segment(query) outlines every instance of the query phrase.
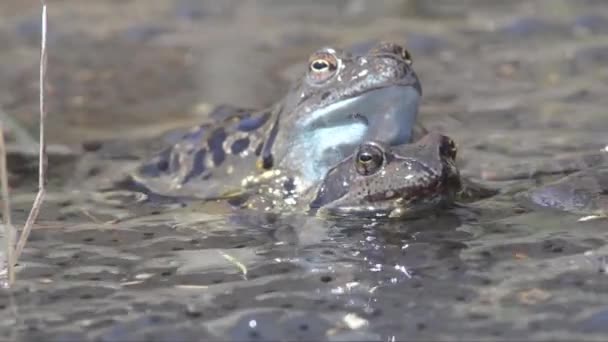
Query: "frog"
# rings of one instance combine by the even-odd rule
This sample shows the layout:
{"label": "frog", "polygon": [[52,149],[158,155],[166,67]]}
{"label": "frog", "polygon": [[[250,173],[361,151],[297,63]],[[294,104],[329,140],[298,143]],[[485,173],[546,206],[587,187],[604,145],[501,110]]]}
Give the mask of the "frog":
{"label": "frog", "polygon": [[572,214],[581,215],[586,218],[608,218],[608,164],[582,169],[547,183],[532,188],[517,195],[516,199],[525,206],[535,209],[546,209],[556,211],[567,212]]}
{"label": "frog", "polygon": [[[581,220],[608,218],[608,149],[579,155],[562,157],[543,162],[540,168],[522,167],[530,176],[544,174],[563,174],[556,179],[531,188],[513,193],[500,190],[461,175],[456,164],[457,148],[452,138],[432,131],[415,143],[393,146],[373,141],[363,143],[354,154],[345,159],[329,171],[319,186],[310,205],[310,210],[316,210],[324,216],[339,217],[411,218],[442,207],[500,209],[500,200],[512,198],[516,203],[507,201],[505,209],[514,205],[536,210],[551,210],[584,216]],[[490,207],[484,207],[484,199],[490,200]]]}
{"label": "frog", "polygon": [[599,218],[607,217],[608,211],[608,146],[598,151],[589,151],[582,153],[572,153],[550,157],[533,162],[525,162],[510,165],[505,168],[490,172],[485,175],[486,179],[497,181],[506,181],[535,179],[538,184],[515,194],[514,198],[516,202],[526,208],[534,210],[546,210],[564,212],[587,217],[595,216]]}
{"label": "frog", "polygon": [[430,132],[415,143],[392,146],[380,141],[366,141],[360,144],[356,152],[331,168],[315,191],[314,198],[309,205],[311,210],[322,216],[329,217],[413,218],[429,211],[449,206],[463,194],[467,183],[462,181],[456,162],[457,148],[455,142],[448,136],[435,132]]}
{"label": "frog", "polygon": [[365,53],[358,55],[334,47],[324,47],[311,54],[308,60],[306,72],[292,84],[285,96],[267,109],[255,110],[230,106],[220,106],[209,115],[210,119],[183,132],[175,142],[141,163],[128,176],[129,182],[146,191],[165,196],[193,197],[200,199],[231,197],[258,184],[289,175],[293,182],[292,194],[303,193],[317,184],[331,167],[352,153],[361,141],[374,139],[390,145],[409,143],[428,132],[417,120],[418,108],[423,89],[413,67],[412,57],[405,47],[395,43],[381,42]]}
{"label": "frog", "polygon": [[317,184],[302,193],[295,191],[293,176],[276,169],[269,171],[267,175],[258,178],[258,183],[250,183],[246,190],[234,196],[229,197],[207,198],[206,201],[226,201],[235,209],[245,209],[261,213],[305,213],[323,218],[394,219],[408,219],[417,218],[424,213],[449,207],[466,192],[467,182],[462,180],[456,162],[457,147],[451,137],[435,132],[430,132],[415,142],[395,145],[375,140],[366,140],[359,144],[354,152],[332,167]]}

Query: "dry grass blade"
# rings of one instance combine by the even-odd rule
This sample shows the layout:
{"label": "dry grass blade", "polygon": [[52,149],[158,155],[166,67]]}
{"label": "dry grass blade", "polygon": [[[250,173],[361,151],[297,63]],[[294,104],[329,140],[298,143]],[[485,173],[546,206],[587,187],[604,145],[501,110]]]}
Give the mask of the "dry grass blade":
{"label": "dry grass blade", "polygon": [[[2,188],[2,200],[3,204],[2,208],[3,216],[3,233],[5,242],[6,254],[6,271],[8,274],[8,279],[7,283],[2,284],[2,287],[11,287],[14,281],[14,267],[16,262],[14,254],[14,245],[15,233],[11,218],[11,209],[8,184],[7,160],[4,133],[4,128],[1,121],[0,123],[0,185]],[[5,265],[1,265],[2,268],[4,272]]]}
{"label": "dry grass blade", "polygon": [[240,261],[234,257],[228,254],[221,251],[219,251],[219,252],[221,256],[241,270],[242,275],[245,280],[247,280],[247,275],[248,271],[246,266]]}
{"label": "dry grass blade", "polygon": [[47,5],[45,0],[41,0],[42,8],[42,25],[40,63],[40,81],[39,79],[40,105],[39,142],[39,169],[38,192],[31,209],[16,247],[15,254],[16,261],[19,258],[24,248],[34,223],[37,218],[45,196],[46,187],[47,156],[46,151],[45,128],[46,112],[45,91],[47,59],[46,43],[47,37]]}

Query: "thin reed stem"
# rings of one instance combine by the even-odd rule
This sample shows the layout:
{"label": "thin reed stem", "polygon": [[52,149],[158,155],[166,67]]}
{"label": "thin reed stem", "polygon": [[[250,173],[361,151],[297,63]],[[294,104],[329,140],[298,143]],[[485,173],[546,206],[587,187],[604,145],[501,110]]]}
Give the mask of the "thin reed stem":
{"label": "thin reed stem", "polygon": [[47,43],[47,7],[46,0],[41,0],[42,8],[42,25],[40,63],[40,68],[39,91],[40,95],[39,102],[40,107],[39,140],[39,168],[38,191],[30,212],[27,219],[15,250],[15,257],[17,261],[24,248],[32,228],[38,216],[46,193],[47,155],[46,150],[45,127],[45,122],[47,114],[45,96],[45,91],[47,64],[47,51],[46,47]]}
{"label": "thin reed stem", "polygon": [[2,188],[2,204],[3,232],[5,243],[6,265],[1,265],[2,269],[6,266],[6,270],[8,274],[7,284],[1,284],[11,287],[14,282],[14,269],[16,261],[14,253],[15,239],[15,232],[12,224],[10,196],[8,178],[6,144],[4,134],[4,128],[2,123],[0,120],[0,185]]}

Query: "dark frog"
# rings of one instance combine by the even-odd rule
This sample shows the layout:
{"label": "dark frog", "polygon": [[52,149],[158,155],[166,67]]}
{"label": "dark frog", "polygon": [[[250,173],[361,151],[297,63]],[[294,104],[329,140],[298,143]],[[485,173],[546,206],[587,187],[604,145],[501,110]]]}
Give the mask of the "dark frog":
{"label": "dark frog", "polygon": [[[591,151],[580,153],[571,153],[536,160],[497,167],[485,174],[485,179],[501,180],[535,179],[537,186],[515,195],[515,199],[521,204],[532,209],[545,209],[562,211],[589,217],[608,218],[608,146],[598,151]],[[555,179],[556,175],[561,178]]]}
{"label": "dark frog", "polygon": [[331,48],[324,48],[311,55],[306,73],[296,81],[283,99],[267,110],[255,111],[222,106],[210,115],[214,121],[193,128],[175,143],[144,163],[130,175],[138,187],[142,186],[148,191],[169,196],[185,196],[205,199],[231,194],[239,190],[268,180],[278,170],[292,179],[292,193],[304,192],[318,182],[331,167],[352,153],[363,140],[377,140],[391,145],[411,142],[414,135],[422,135],[425,129],[415,125],[422,88],[412,68],[411,56],[403,47],[390,43],[380,43],[363,55],[353,55],[347,52]]}
{"label": "dark frog", "polygon": [[529,205],[534,208],[537,207],[569,212],[575,214],[583,215],[587,218],[608,218],[608,165],[603,165],[584,169],[569,175],[556,181],[536,187],[520,194],[516,197],[524,204]]}
{"label": "dark frog", "polygon": [[392,146],[374,141],[365,142],[360,145],[356,152],[338,164],[329,171],[316,191],[315,198],[310,205],[311,209],[330,216],[369,217],[411,217],[423,211],[439,207],[443,204],[449,204],[461,190],[461,182],[458,169],[455,164],[456,148],[454,143],[449,137],[436,133],[430,133],[415,143],[396,146]]}

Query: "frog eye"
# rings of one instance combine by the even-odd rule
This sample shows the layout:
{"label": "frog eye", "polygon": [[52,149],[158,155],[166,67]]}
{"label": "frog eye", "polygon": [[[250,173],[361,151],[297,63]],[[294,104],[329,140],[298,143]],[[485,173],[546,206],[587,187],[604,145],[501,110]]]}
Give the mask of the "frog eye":
{"label": "frog eye", "polygon": [[452,159],[456,159],[457,151],[457,147],[454,141],[450,138],[446,136],[442,136],[442,140],[440,148],[440,151],[441,155],[447,156]]}
{"label": "frog eye", "polygon": [[373,144],[364,144],[358,149],[356,156],[356,171],[361,175],[366,176],[371,175],[377,172],[382,166],[384,162],[385,158],[385,154],[383,150],[378,146]]}
{"label": "frog eye", "polygon": [[317,59],[313,61],[312,60],[310,67],[311,71],[318,73],[322,72],[326,72],[329,71],[330,67],[330,63],[327,61],[323,59]]}
{"label": "frog eye", "polygon": [[322,82],[327,80],[331,78],[337,71],[339,62],[335,55],[325,51],[321,51],[323,52],[318,52],[312,55],[309,62],[309,78],[316,82]]}

